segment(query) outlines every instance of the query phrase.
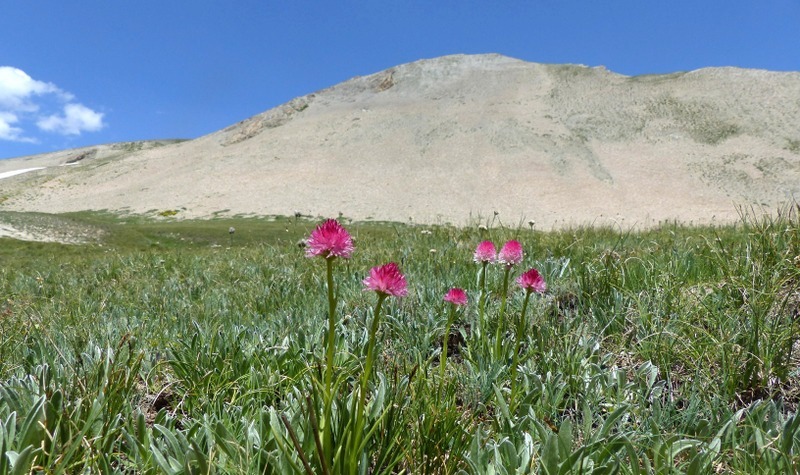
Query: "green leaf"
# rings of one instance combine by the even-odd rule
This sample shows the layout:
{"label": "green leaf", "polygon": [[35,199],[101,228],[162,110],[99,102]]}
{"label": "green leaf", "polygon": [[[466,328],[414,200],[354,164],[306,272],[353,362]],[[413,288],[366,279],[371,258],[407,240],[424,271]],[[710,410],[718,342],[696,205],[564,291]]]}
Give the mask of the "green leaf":
{"label": "green leaf", "polygon": [[674,461],[677,456],[682,452],[691,448],[696,447],[702,444],[699,440],[691,439],[682,439],[675,442],[670,446],[669,453],[670,460]]}
{"label": "green leaf", "polygon": [[34,404],[30,409],[20,427],[20,438],[19,447],[33,446],[38,447],[46,437],[45,431],[43,426],[40,422],[44,419],[44,405],[47,399],[43,396],[36,400]]}
{"label": "green leaf", "polygon": [[23,451],[19,453],[12,451],[7,452],[6,455],[8,457],[11,468],[10,475],[22,475],[30,473],[36,456],[40,451],[41,449],[31,446],[27,446]]}
{"label": "green leaf", "polygon": [[627,405],[621,405],[610,414],[603,423],[599,432],[598,437],[602,439],[607,438],[609,434],[618,420],[629,412],[630,407]]}
{"label": "green leaf", "polygon": [[509,407],[505,400],[501,390],[498,386],[493,384],[494,391],[496,396],[496,400],[497,408],[505,420],[511,422],[511,417]]}
{"label": "green leaf", "polygon": [[238,460],[238,446],[235,438],[227,429],[221,421],[217,421],[214,427],[214,439],[222,451],[224,453],[230,458],[234,460]]}
{"label": "green leaf", "polygon": [[550,433],[548,436],[541,450],[540,456],[542,461],[542,467],[546,475],[557,475],[559,471],[559,466],[561,462],[561,453],[557,435]]}
{"label": "green leaf", "polygon": [[573,436],[573,427],[572,423],[569,419],[565,419],[561,424],[559,428],[558,434],[558,438],[560,449],[561,457],[566,458],[572,452]]}
{"label": "green leaf", "polygon": [[[174,464],[170,463],[173,459],[167,455],[166,458],[159,448],[152,444],[151,451],[156,463],[163,471],[169,475],[176,475],[182,473],[182,468],[179,463]],[[167,460],[168,457],[170,461]]]}
{"label": "green leaf", "polygon": [[783,430],[781,436],[781,449],[782,453],[789,456],[795,452],[793,450],[795,441],[798,436],[798,429],[800,429],[800,418],[798,414],[794,414],[786,420],[783,426]]}

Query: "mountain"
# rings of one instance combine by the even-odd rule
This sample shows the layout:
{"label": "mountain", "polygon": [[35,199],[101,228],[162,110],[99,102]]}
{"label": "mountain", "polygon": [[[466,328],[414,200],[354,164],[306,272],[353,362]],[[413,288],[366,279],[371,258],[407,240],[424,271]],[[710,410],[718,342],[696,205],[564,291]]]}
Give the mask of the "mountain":
{"label": "mountain", "polygon": [[222,214],[344,216],[361,219],[463,224],[499,213],[498,218],[510,226],[533,219],[539,228],[596,223],[646,227],[670,219],[696,223],[727,222],[737,218],[737,206],[756,206],[770,211],[800,195],[800,73],[724,68],[712,68],[664,75],[624,76],[600,67],[530,63],[499,55],[456,55],[404,64],[301,97],[212,134],[184,142],[140,142],[97,147],[0,161],[0,172],[45,167],[0,180],[0,209],[57,212],[98,209],[150,214],[176,209],[178,217],[208,217]]}

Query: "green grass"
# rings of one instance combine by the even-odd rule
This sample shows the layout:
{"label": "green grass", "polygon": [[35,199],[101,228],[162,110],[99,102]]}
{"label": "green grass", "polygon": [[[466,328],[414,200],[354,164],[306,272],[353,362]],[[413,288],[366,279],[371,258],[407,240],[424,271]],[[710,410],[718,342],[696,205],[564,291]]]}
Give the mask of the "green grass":
{"label": "green grass", "polygon": [[800,153],[800,140],[792,139],[788,139],[787,137],[786,141],[786,145],[783,148],[787,150],[794,153]]}
{"label": "green grass", "polygon": [[[745,214],[735,226],[698,228],[671,225],[640,232],[589,227],[548,233],[523,229],[344,223],[355,239],[355,256],[333,263],[338,300],[336,368],[330,415],[325,419],[325,341],[328,308],[324,260],[307,258],[298,243],[317,223],[293,217],[216,219],[211,221],[161,220],[86,213],[60,216],[18,215],[14,219],[74,225],[95,230],[100,238],[79,246],[0,240],[0,473],[326,473],[520,473],[794,473],[800,464],[800,418],[795,416],[800,393],[797,342],[800,307],[800,225],[796,209],[786,209],[776,218],[758,218]],[[548,281],[548,294],[531,296],[517,370],[513,371],[515,330],[525,295],[517,289],[509,294],[504,328],[476,332],[478,290],[472,252],[480,240],[490,239],[499,245],[513,237],[524,245],[526,260],[512,275],[536,266]],[[410,285],[409,296],[385,301],[365,408],[359,413],[358,397],[375,297],[360,285],[371,266],[398,261]],[[466,288],[471,302],[451,327],[446,372],[437,367],[449,309],[441,299],[450,286]],[[489,325],[497,325],[503,270],[491,265],[487,276]],[[322,449],[314,434],[330,423],[335,453]]]}

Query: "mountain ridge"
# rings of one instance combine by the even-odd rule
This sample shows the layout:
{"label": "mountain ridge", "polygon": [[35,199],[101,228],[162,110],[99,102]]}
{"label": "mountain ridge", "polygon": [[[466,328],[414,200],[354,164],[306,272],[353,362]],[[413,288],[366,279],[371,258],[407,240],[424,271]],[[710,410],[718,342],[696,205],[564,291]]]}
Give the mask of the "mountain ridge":
{"label": "mountain ridge", "polygon": [[[664,75],[625,76],[600,67],[531,63],[500,55],[455,55],[408,63],[352,79],[295,99],[220,130],[189,141],[136,150],[110,158],[86,159],[73,166],[32,172],[0,180],[1,209],[57,212],[96,209],[143,213],[166,209],[179,210],[178,217],[208,217],[223,214],[336,216],[340,213],[351,218],[460,224],[498,211],[510,222],[533,220],[545,227],[598,223],[649,226],[671,219],[697,223],[726,222],[737,218],[736,205],[756,205],[774,209],[800,195],[800,73],[713,67]],[[20,159],[0,160],[0,172],[12,166],[25,167]]]}

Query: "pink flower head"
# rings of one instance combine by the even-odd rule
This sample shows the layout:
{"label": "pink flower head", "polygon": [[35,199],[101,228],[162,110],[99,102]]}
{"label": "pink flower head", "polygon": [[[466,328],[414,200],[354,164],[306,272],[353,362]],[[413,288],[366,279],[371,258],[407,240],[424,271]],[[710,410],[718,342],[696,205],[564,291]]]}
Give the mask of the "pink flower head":
{"label": "pink flower head", "polygon": [[518,277],[517,281],[518,285],[530,293],[531,292],[542,293],[546,291],[547,286],[543,278],[537,269],[532,268]]}
{"label": "pink flower head", "polygon": [[521,244],[515,240],[511,240],[506,242],[500,251],[498,257],[499,262],[509,267],[520,263],[523,258],[523,250]]}
{"label": "pink flower head", "polygon": [[349,233],[334,219],[328,219],[316,227],[307,240],[306,257],[321,256],[327,258],[339,257],[346,258],[350,258],[354,249],[353,241]]}
{"label": "pink flower head", "polygon": [[491,263],[495,261],[497,256],[495,245],[490,241],[482,241],[477,247],[474,256],[474,261],[477,263]]}
{"label": "pink flower head", "polygon": [[406,280],[396,263],[391,262],[382,266],[373,267],[370,271],[369,275],[363,282],[366,290],[372,290],[385,296],[390,296],[401,297],[407,295],[407,285]]}
{"label": "pink flower head", "polygon": [[466,292],[460,288],[451,288],[444,297],[444,301],[450,302],[456,306],[462,306],[467,305],[468,299]]}

